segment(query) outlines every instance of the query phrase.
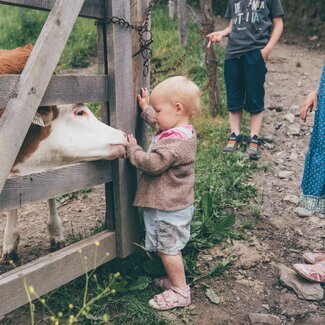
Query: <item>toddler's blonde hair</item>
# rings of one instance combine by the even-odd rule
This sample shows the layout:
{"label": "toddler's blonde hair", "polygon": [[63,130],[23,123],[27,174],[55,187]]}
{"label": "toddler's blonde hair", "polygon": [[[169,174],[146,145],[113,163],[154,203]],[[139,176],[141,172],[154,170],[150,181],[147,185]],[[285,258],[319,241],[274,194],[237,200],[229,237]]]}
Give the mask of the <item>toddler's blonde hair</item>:
{"label": "toddler's blonde hair", "polygon": [[183,76],[175,76],[167,79],[161,82],[153,89],[151,94],[150,101],[158,101],[162,98],[172,101],[173,104],[180,103],[184,106],[190,117],[196,116],[200,114],[202,109],[201,106],[201,92],[198,86],[194,82],[187,78]]}

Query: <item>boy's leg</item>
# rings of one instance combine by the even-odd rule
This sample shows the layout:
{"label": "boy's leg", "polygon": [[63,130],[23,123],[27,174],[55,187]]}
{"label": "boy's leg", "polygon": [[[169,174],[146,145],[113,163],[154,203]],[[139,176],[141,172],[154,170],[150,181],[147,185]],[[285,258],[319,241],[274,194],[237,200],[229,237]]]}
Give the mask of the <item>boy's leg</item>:
{"label": "boy's leg", "polygon": [[183,259],[181,254],[175,255],[169,255],[161,253],[157,253],[161,258],[162,262],[164,266],[169,280],[173,286],[178,288],[182,290],[187,290],[188,288],[186,281],[184,268]]}
{"label": "boy's leg", "polygon": [[235,135],[239,135],[240,133],[241,125],[242,111],[237,111],[233,112],[229,112],[229,118],[231,133],[235,133]]}
{"label": "boy's leg", "polygon": [[260,131],[260,130],[262,123],[264,113],[262,112],[255,114],[250,114],[250,135],[252,138],[255,134],[258,138]]}
{"label": "boy's leg", "polygon": [[250,159],[255,160],[260,159],[260,141],[258,137],[259,135],[263,117],[265,91],[264,86],[266,73],[267,71],[265,63],[260,50],[256,50],[246,54],[244,57],[245,83],[246,95],[245,106],[245,110],[250,113],[250,133],[247,144],[246,151]]}
{"label": "boy's leg", "polygon": [[229,113],[229,119],[231,132],[229,137],[227,141],[227,145],[222,151],[227,153],[236,151],[239,146],[240,146],[242,139],[240,132],[241,125],[242,109],[244,108],[245,94],[243,63],[243,61],[241,58],[225,59],[224,79],[225,78],[227,97],[227,106]]}

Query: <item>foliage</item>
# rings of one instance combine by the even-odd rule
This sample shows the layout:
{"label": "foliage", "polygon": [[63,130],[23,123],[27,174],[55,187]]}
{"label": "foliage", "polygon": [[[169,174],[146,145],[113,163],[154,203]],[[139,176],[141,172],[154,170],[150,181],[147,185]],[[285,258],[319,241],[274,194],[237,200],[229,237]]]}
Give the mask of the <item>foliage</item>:
{"label": "foliage", "polygon": [[[35,43],[47,17],[47,13],[39,11],[24,8],[8,7],[2,5],[0,15],[0,32],[1,36],[0,41],[0,48],[4,48],[9,49],[23,46],[29,43],[35,44]],[[93,21],[83,18],[78,18],[76,23],[70,36],[65,49],[60,60],[59,65],[62,68],[74,68],[87,67],[95,54],[96,48],[96,29]]]}

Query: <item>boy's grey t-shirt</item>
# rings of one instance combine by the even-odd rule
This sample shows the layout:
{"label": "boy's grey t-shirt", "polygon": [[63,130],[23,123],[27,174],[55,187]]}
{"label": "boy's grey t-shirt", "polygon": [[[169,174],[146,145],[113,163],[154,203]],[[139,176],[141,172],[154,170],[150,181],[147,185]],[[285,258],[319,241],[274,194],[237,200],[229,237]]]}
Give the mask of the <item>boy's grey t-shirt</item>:
{"label": "boy's grey t-shirt", "polygon": [[232,32],[230,33],[225,55],[225,59],[228,59],[239,56],[256,49],[262,49],[269,41],[273,26],[273,18],[285,15],[281,4],[281,0],[229,0],[226,12],[225,17],[232,20]]}

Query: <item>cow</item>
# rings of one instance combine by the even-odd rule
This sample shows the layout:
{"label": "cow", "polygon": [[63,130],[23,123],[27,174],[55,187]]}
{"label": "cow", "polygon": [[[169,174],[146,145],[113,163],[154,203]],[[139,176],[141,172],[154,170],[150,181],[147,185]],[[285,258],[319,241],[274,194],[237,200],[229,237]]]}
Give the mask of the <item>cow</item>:
{"label": "cow", "polygon": [[[120,157],[124,157],[127,140],[124,132],[113,128],[103,123],[96,118],[87,106],[81,103],[67,105],[45,106],[39,107],[36,117],[30,127],[11,170],[9,177],[16,175],[22,176],[84,161],[90,161],[102,159],[112,160]],[[2,260],[6,261],[18,258],[17,252],[19,241],[18,219],[17,210],[7,211],[7,222],[5,227]],[[0,71],[7,73],[21,73],[28,57],[26,50],[30,52],[33,48],[29,46],[24,48],[15,49],[11,54],[8,50],[0,51]],[[50,212],[47,224],[50,237],[51,248],[61,248],[64,244],[64,238],[62,224],[57,212],[56,201],[53,197],[48,202]],[[5,66],[1,68],[1,62],[2,53],[6,57]],[[8,68],[12,65],[8,57],[18,64],[13,69]],[[5,110],[0,108],[0,118]]]}

